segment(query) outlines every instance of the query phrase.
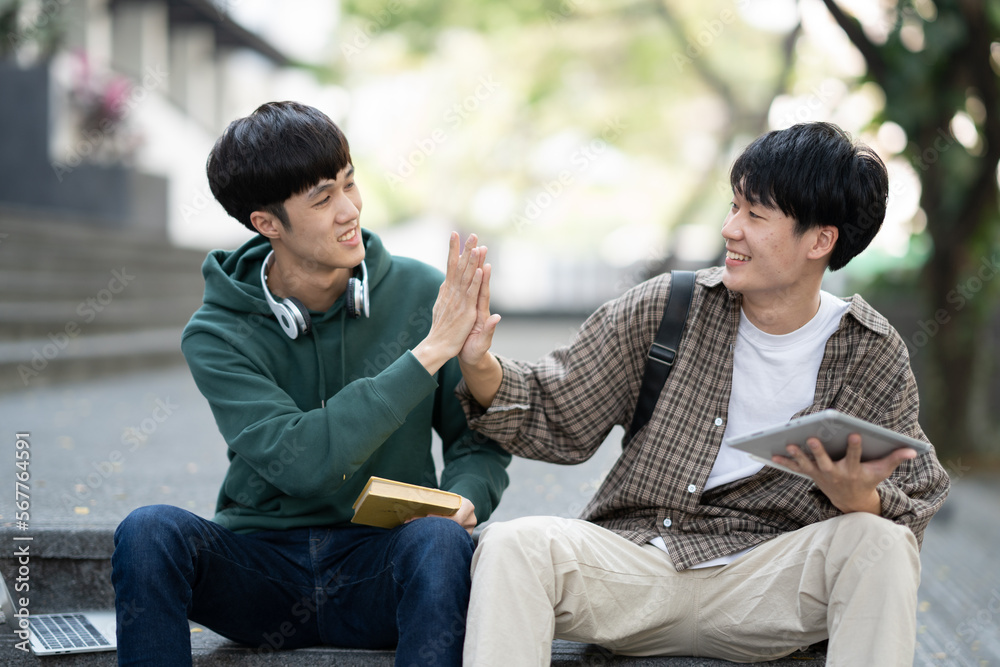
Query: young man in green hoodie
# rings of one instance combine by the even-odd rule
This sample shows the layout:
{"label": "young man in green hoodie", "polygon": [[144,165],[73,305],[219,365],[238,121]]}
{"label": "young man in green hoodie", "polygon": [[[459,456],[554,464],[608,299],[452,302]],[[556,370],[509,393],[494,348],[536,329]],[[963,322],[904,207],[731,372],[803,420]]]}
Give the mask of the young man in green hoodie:
{"label": "young man in green hoodie", "polygon": [[[189,618],[233,640],[268,651],[324,644],[371,649],[396,647],[396,664],[460,665],[469,590],[473,527],[490,516],[506,486],[509,456],[492,441],[469,430],[453,389],[461,377],[455,357],[475,319],[484,252],[472,236],[461,253],[457,233],[450,238],[447,284],[440,272],[412,259],[391,256],[376,235],[360,227],[361,201],[346,139],[331,119],[312,107],[288,102],[267,104],[229,126],[211,151],[206,168],[213,193],[228,213],[259,234],[235,251],[211,251],[203,265],[205,300],[184,331],[181,346],[198,387],[208,401],[228,448],[230,463],[211,522],[171,505],[144,507],[132,512],[116,530],[113,571],[118,617],[119,665],[191,665]],[[351,524],[352,504],[372,475],[430,487],[439,487],[431,452],[432,430],[441,436],[445,464],[439,486],[464,498],[456,516],[418,518],[391,530]]]}

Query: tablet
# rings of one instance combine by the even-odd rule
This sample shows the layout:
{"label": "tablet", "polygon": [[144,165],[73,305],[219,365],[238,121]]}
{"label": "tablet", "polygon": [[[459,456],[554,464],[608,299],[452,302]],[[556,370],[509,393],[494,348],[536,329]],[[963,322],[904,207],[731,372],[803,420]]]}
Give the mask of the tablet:
{"label": "tablet", "polygon": [[822,442],[831,459],[838,460],[846,454],[848,436],[856,432],[862,437],[862,461],[882,458],[897,448],[908,447],[917,451],[918,456],[932,449],[928,443],[906,436],[832,409],[793,419],[786,423],[729,440],[728,445],[751,455],[754,459],[790,472],[788,468],[775,464],[771,459],[772,455],[788,456],[787,445],[796,444],[808,455],[806,440],[814,436]]}

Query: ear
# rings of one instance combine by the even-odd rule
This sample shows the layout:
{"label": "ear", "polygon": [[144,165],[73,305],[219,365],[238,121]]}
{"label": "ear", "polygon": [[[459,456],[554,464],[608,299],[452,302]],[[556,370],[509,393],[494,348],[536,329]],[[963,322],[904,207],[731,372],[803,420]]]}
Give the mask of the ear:
{"label": "ear", "polygon": [[250,219],[251,223],[260,234],[268,238],[273,239],[279,237],[282,226],[281,222],[272,214],[265,211],[258,211],[251,212]]}
{"label": "ear", "polygon": [[815,235],[814,242],[807,255],[809,259],[819,259],[828,258],[833,251],[839,236],[839,232],[838,228],[832,225],[826,225],[818,228],[814,231]]}

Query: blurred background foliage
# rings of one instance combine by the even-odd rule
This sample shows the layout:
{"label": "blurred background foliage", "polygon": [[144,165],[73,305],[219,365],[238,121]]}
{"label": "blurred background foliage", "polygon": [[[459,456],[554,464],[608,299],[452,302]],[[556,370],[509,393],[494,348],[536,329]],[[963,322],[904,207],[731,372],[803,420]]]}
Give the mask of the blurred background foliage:
{"label": "blurred background foliage", "polygon": [[[287,6],[301,18],[300,35],[330,31],[326,57],[303,60],[296,66],[328,85],[323,107],[346,129],[365,198],[365,225],[389,235],[394,251],[433,261],[442,253],[440,241],[451,228],[481,234],[494,264],[494,300],[500,312],[584,312],[662,270],[715,265],[724,251],[719,229],[730,200],[728,169],[741,148],[765,131],[812,120],[831,120],[880,153],[890,170],[890,197],[886,220],[872,245],[845,269],[829,275],[827,289],[839,295],[859,291],[888,317],[905,341],[921,387],[923,428],[955,471],[1000,460],[1000,307],[1000,205],[998,199],[1000,152],[1000,1],[964,0],[510,0],[503,2],[451,2],[444,0],[342,0],[331,24],[309,25],[308,3]],[[0,32],[13,34],[23,2],[0,1]],[[33,33],[37,52],[50,53],[59,39],[57,21]],[[216,0],[218,10],[238,18],[256,2]],[[257,21],[276,20],[273,4],[256,4]],[[0,44],[0,58],[15,46]]]}
{"label": "blurred background foliage", "polygon": [[833,292],[862,291],[894,320],[920,373],[924,426],[944,457],[968,461],[994,458],[999,450],[996,363],[1000,218],[998,214],[1000,3],[969,0],[705,0],[564,0],[458,3],[441,0],[345,0],[336,38],[339,49],[322,74],[349,89],[375,91],[353,107],[346,124],[361,158],[359,168],[381,218],[448,219],[489,239],[497,272],[529,274],[535,258],[590,257],[630,269],[633,280],[617,280],[616,291],[670,266],[712,264],[723,250],[718,230],[730,197],[727,173],[733,157],[757,134],[805,120],[831,120],[877,149],[889,165],[892,186],[888,219],[872,247],[830,282]]}

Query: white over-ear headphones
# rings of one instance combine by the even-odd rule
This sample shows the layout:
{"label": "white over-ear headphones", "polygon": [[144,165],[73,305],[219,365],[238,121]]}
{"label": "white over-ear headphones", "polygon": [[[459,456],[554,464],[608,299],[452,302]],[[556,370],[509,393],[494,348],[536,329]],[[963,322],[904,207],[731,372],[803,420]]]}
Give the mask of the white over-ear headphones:
{"label": "white over-ear headphones", "polygon": [[353,277],[348,280],[348,284],[345,296],[348,313],[352,318],[358,318],[363,313],[366,318],[370,316],[369,309],[369,296],[368,277],[366,265],[364,260],[359,264],[361,275],[360,279]]}
{"label": "white over-ear headphones", "polygon": [[272,249],[265,258],[261,270],[261,282],[266,301],[284,332],[292,339],[296,339],[300,333],[308,334],[311,329],[311,320],[307,309],[301,301],[294,297],[284,298],[281,303],[277,302],[269,290],[267,283],[267,271],[274,253]]}
{"label": "white over-ear headphones", "polygon": [[[261,270],[261,282],[266,300],[282,329],[291,339],[295,339],[301,334],[308,334],[311,329],[311,320],[308,310],[301,301],[294,297],[286,297],[278,304],[267,285],[267,272],[274,252],[272,249],[265,258]],[[367,269],[364,261],[360,263],[361,279],[353,277],[349,279],[345,296],[348,313],[352,318],[358,318],[362,313],[369,318],[369,293],[367,277]]]}

